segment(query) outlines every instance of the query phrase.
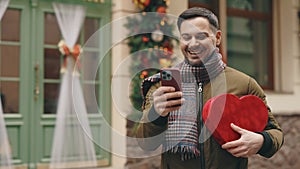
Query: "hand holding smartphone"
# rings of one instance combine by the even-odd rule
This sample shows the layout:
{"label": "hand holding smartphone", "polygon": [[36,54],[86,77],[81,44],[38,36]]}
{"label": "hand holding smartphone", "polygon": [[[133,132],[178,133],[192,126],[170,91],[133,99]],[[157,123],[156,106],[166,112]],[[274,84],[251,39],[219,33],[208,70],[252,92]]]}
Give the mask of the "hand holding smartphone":
{"label": "hand holding smartphone", "polygon": [[160,70],[161,84],[163,86],[173,87],[175,88],[175,92],[171,91],[167,88],[159,88],[153,93],[154,107],[154,108],[159,115],[165,117],[170,113],[168,112],[174,111],[180,109],[181,106],[184,100],[182,97],[181,78],[180,72],[178,69],[170,68],[165,68]]}
{"label": "hand holding smartphone", "polygon": [[161,82],[162,86],[171,86],[175,88],[175,91],[179,91],[183,90],[181,88],[181,84],[182,82],[180,73],[179,69],[173,68],[164,68],[160,70]]}

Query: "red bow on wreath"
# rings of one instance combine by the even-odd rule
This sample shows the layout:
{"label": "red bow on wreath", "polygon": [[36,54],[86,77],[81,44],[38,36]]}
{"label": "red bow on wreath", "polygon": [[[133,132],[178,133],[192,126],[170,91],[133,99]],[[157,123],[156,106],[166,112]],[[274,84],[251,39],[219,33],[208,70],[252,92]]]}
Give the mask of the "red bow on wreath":
{"label": "red bow on wreath", "polygon": [[73,58],[76,63],[79,69],[80,67],[79,56],[82,51],[81,46],[79,44],[75,44],[73,48],[74,49],[69,49],[67,45],[65,44],[64,40],[61,40],[58,44],[59,50],[62,54],[64,58],[64,62],[62,66],[61,71],[62,73],[65,72],[67,64],[67,57],[69,56],[73,57]]}

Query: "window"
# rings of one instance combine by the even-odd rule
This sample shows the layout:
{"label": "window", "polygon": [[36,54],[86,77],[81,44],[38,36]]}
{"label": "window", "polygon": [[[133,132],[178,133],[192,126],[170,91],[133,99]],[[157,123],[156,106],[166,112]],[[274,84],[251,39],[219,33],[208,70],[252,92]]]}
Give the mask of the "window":
{"label": "window", "polygon": [[233,67],[253,77],[257,80],[259,84],[268,89],[273,89],[273,72],[272,41],[272,0],[266,0],[262,1],[260,0],[227,0],[227,61],[228,65]]}
{"label": "window", "polygon": [[19,89],[20,83],[20,59],[21,61],[20,52],[20,27],[21,11],[16,9],[8,9],[4,15],[2,20],[0,24],[0,94],[2,107],[5,114],[9,114],[13,113],[14,114],[19,113],[20,105],[19,99],[20,93]]}
{"label": "window", "polygon": [[215,13],[217,16],[218,14],[218,0],[189,0],[189,7],[198,7],[196,6],[203,7],[209,9]]}
{"label": "window", "polygon": [[[227,15],[226,20],[220,20],[220,23],[226,23],[227,27],[227,32],[223,32],[223,36],[226,36],[227,41],[222,42],[221,47],[222,49],[222,44],[226,43],[227,48],[226,61],[228,65],[245,73],[256,79],[261,86],[266,89],[273,89],[274,86],[273,81],[273,62],[272,29],[272,0],[226,0]],[[207,8],[211,10],[217,15],[219,14],[219,1],[217,0],[210,1],[206,0],[189,0],[189,7],[199,6]]]}

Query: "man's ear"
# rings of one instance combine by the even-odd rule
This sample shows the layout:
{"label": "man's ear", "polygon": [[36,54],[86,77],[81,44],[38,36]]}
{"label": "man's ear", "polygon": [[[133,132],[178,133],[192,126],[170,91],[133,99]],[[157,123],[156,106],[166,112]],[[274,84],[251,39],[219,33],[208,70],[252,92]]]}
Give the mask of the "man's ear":
{"label": "man's ear", "polygon": [[216,46],[219,46],[221,43],[221,34],[222,34],[220,30],[219,29],[216,33]]}

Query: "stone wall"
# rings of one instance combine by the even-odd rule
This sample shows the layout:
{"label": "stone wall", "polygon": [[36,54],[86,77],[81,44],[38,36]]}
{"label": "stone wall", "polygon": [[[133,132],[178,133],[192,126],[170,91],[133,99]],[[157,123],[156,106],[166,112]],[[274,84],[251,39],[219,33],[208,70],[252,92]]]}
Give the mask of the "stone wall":
{"label": "stone wall", "polygon": [[[277,115],[276,118],[280,124],[284,132],[285,140],[283,147],[271,158],[267,159],[260,156],[254,156],[249,159],[249,169],[298,169],[300,165],[300,160],[299,156],[300,152],[300,114],[298,115]],[[155,155],[157,156],[152,156],[148,158],[128,158],[126,166],[126,169],[159,169],[160,159],[160,155]],[[131,142],[127,142],[127,155],[133,154],[137,155],[137,145]],[[133,126],[133,123],[128,123],[128,135],[131,135],[131,130]]]}
{"label": "stone wall", "polygon": [[282,115],[280,116],[276,116],[276,118],[283,130],[284,134],[284,138],[285,138],[283,146],[274,156],[269,159],[263,158],[258,156],[256,157],[250,158],[249,163],[249,169],[258,169],[256,168],[263,169],[298,169],[300,165],[300,160],[299,156],[300,152],[300,115],[290,115],[286,116]]}

